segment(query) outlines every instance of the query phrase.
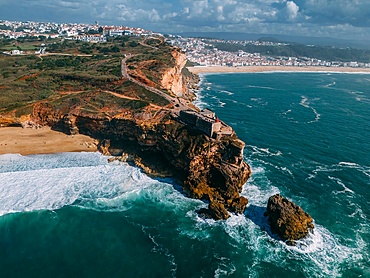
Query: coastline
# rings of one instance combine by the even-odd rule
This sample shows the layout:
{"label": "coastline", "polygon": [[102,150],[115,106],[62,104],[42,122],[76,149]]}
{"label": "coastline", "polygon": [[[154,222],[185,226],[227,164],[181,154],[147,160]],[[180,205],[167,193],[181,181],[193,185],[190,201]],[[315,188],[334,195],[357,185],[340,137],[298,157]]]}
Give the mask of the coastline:
{"label": "coastline", "polygon": [[92,138],[81,134],[75,135],[69,135],[53,130],[49,127],[44,127],[37,129],[17,127],[2,127],[0,130],[0,155],[5,154],[19,154],[23,155],[42,154],[47,154],[65,152],[97,152],[96,141]]}
{"label": "coastline", "polygon": [[195,66],[193,67],[187,67],[188,70],[194,74],[200,74],[223,73],[242,73],[265,72],[322,72],[345,73],[363,73],[370,74],[370,68],[333,67],[305,67],[283,66],[252,66],[238,67],[216,66]]}
{"label": "coastline", "polygon": [[[14,153],[23,155],[42,154],[47,154],[65,152],[97,152],[97,146],[96,140],[88,136],[80,134],[74,135],[67,135],[61,132],[51,130],[50,127],[45,126],[38,129],[15,127],[0,127],[0,155]],[[194,66],[187,69],[194,74],[198,74],[237,73],[270,72],[323,72],[346,73],[363,73],[370,74],[370,68],[345,68],[323,67],[300,67],[278,66],[255,66],[237,67],[215,66]]]}

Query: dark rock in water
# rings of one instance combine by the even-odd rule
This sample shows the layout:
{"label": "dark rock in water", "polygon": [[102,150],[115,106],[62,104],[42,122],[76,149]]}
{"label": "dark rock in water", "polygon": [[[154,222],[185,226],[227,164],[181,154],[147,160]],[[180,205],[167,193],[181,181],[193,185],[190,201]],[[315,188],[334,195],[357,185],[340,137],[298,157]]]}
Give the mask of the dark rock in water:
{"label": "dark rock in water", "polygon": [[277,234],[283,239],[287,241],[287,244],[294,245],[294,241],[301,239],[307,236],[309,232],[313,230],[314,226],[312,217],[308,213],[304,212],[302,208],[287,199],[283,197],[278,194],[270,197],[268,201],[267,210],[264,215],[267,216],[270,223],[272,232]]}
{"label": "dark rock in water", "polygon": [[239,214],[243,214],[245,210],[248,203],[248,202],[247,198],[241,196],[234,199],[232,199],[228,200],[226,204],[219,201],[211,201],[208,207],[209,208],[204,208],[199,210],[198,213],[201,217],[207,218],[211,218],[215,220],[225,220],[229,218],[230,216],[228,212],[228,211]]}
{"label": "dark rock in water", "polygon": [[100,141],[97,147],[100,152],[104,155],[111,155],[111,152],[110,154],[109,150],[111,143],[112,142],[108,139],[105,139]]}
{"label": "dark rock in water", "polygon": [[215,220],[225,220],[229,218],[230,216],[224,205],[225,204],[223,204],[219,202],[211,202],[208,207],[209,208],[203,208],[198,211],[198,214],[202,217],[207,218],[211,218]]}
{"label": "dark rock in water", "polygon": [[248,199],[242,196],[238,197],[229,201],[229,203],[227,207],[230,211],[239,214],[243,214],[245,210],[248,203]]}

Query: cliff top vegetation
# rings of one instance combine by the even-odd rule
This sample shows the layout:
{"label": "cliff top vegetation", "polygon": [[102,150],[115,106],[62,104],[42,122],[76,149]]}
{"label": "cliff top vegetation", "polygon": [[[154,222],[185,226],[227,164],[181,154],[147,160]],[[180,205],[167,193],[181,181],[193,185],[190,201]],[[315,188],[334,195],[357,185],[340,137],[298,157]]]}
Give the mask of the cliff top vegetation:
{"label": "cliff top vegetation", "polygon": [[[134,110],[140,109],[151,104],[158,106],[165,106],[170,103],[164,98],[122,76],[121,61],[127,56],[127,66],[129,74],[133,73],[135,79],[148,80],[156,87],[164,92],[170,93],[160,86],[162,75],[167,69],[175,64],[175,60],[172,56],[173,48],[160,39],[154,38],[147,39],[126,36],[122,37],[111,37],[104,43],[91,43],[71,40],[29,39],[0,39],[0,51],[4,52],[16,49],[20,55],[10,55],[0,54],[0,115],[14,113],[18,116],[29,113],[35,103],[42,101],[47,101],[57,106],[78,106],[92,113],[101,113],[103,108],[109,106],[122,109],[128,108]],[[35,50],[42,53],[36,55]],[[89,104],[86,101],[87,95],[89,100]]]}

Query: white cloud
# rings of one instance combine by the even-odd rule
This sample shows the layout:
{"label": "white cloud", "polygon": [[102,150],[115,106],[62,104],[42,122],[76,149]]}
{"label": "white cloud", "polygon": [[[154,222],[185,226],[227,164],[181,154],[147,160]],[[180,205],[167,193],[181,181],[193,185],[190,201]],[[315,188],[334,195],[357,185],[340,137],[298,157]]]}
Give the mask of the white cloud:
{"label": "white cloud", "polygon": [[341,36],[348,31],[348,35],[357,34],[370,34],[370,0],[170,0],[166,1],[160,0],[55,0],[0,0],[0,18],[7,19],[38,20],[46,20],[64,22],[93,22],[98,19],[101,24],[112,24],[134,26],[169,32],[186,31],[227,31],[257,33],[269,33],[304,34],[319,35],[334,32]]}
{"label": "white cloud", "polygon": [[286,5],[288,16],[290,20],[295,20],[297,17],[299,9],[299,6],[297,5],[292,1],[287,1]]}
{"label": "white cloud", "polygon": [[133,9],[122,4],[118,4],[120,5],[117,5],[119,18],[124,21],[129,22],[137,22],[144,21],[157,22],[161,21],[161,17],[156,9],[145,10],[143,9]]}

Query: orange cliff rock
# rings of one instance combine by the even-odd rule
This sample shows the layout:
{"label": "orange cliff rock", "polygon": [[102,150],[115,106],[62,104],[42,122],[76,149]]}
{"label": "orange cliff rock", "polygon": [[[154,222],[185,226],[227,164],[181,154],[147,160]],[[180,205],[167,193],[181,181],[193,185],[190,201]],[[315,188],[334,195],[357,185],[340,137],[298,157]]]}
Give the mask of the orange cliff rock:
{"label": "orange cliff rock", "polygon": [[[96,90],[97,91],[79,92],[68,97],[63,96],[56,99],[44,100],[34,104],[30,120],[37,125],[46,125],[68,134],[80,134],[87,135],[105,143],[100,147],[105,154],[119,155],[123,153],[135,155],[134,163],[144,169],[148,174],[161,176],[170,175],[177,179],[188,196],[209,201],[208,208],[202,210],[201,214],[216,219],[225,219],[229,217],[229,212],[243,213],[249,200],[240,195],[243,186],[252,173],[249,166],[243,159],[244,143],[238,139],[234,133],[215,139],[211,138],[188,125],[181,123],[171,116],[171,106],[167,104],[163,106],[148,104],[144,101],[131,100],[123,102],[119,94]],[[192,90],[197,77],[185,71],[186,57],[179,49],[174,48],[171,53],[175,61],[174,66],[165,68],[159,73],[162,77],[161,84],[169,93],[187,100],[193,99]]]}
{"label": "orange cliff rock", "polygon": [[181,72],[185,65],[187,60],[185,54],[176,49],[172,51],[172,56],[174,57],[175,61],[175,66],[167,70],[166,71],[163,75],[161,83],[162,87],[171,92],[173,95],[178,96],[182,96],[184,89],[183,76]]}
{"label": "orange cliff rock", "polygon": [[244,143],[233,134],[223,136],[220,140],[215,140],[171,118],[168,111],[158,118],[153,120],[150,124],[142,124],[140,117],[141,113],[134,114],[131,118],[109,117],[76,113],[65,114],[60,111],[54,111],[47,104],[35,107],[32,119],[37,123],[50,123],[55,128],[70,134],[78,133],[88,135],[105,143],[101,145],[104,153],[118,155],[125,153],[133,154],[138,157],[134,162],[152,176],[174,176],[183,187],[185,193],[190,197],[209,201],[209,207],[201,211],[202,215],[216,219],[225,219],[229,217],[229,212],[243,213],[248,203],[247,199],[240,195],[243,186],[252,173],[249,166],[243,159]]}

